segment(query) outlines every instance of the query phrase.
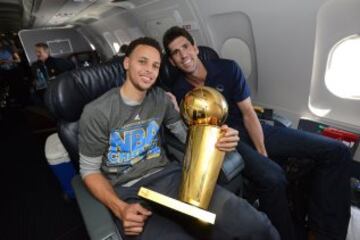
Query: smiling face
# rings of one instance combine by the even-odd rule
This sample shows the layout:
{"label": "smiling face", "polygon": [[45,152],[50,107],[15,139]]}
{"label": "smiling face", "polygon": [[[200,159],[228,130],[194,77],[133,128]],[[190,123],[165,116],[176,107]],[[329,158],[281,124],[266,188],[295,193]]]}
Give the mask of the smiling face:
{"label": "smiling face", "polygon": [[191,74],[197,71],[199,60],[198,55],[199,51],[197,46],[194,44],[193,46],[189,40],[182,36],[179,36],[170,43],[169,43],[168,47],[170,55],[169,59],[172,64],[187,74]]}
{"label": "smiling face", "polygon": [[126,76],[127,76],[126,80],[130,83],[132,87],[139,91],[147,91],[155,82],[158,76],[161,60],[160,54],[158,50],[151,46],[141,44],[136,47],[131,53],[128,57],[125,57],[124,62],[124,67],[126,71]]}

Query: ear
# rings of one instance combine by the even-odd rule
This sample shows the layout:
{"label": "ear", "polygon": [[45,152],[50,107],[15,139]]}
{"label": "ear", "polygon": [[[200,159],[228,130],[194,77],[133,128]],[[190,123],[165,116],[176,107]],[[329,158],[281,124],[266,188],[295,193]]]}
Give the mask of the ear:
{"label": "ear", "polygon": [[197,56],[199,53],[199,49],[196,43],[194,43],[194,48]]}
{"label": "ear", "polygon": [[125,70],[128,70],[129,66],[129,58],[127,57],[125,57],[123,61],[123,65]]}

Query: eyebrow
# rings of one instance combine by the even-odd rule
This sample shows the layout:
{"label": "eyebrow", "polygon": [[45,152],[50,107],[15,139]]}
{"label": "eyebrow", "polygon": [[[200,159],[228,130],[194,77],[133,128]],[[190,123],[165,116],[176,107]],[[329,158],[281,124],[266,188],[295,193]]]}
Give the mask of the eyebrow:
{"label": "eyebrow", "polygon": [[171,54],[175,52],[175,51],[179,51],[180,49],[185,47],[185,46],[190,44],[185,42],[184,44],[183,44],[178,48],[171,50],[170,51]]}
{"label": "eyebrow", "polygon": [[[149,60],[150,60],[148,57],[142,56],[141,55],[140,59]],[[153,63],[160,65],[161,63],[157,61],[156,61]]]}

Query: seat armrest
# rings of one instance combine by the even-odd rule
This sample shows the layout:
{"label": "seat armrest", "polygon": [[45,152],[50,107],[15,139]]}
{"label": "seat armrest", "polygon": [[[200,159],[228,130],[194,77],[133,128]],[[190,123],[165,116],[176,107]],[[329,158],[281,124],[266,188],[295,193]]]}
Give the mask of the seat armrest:
{"label": "seat armrest", "polygon": [[[236,176],[240,174],[240,173],[244,167],[244,161],[241,155],[236,151],[226,152],[224,160],[222,167],[219,178],[219,183],[226,184],[233,180]],[[169,132],[165,132],[166,145],[165,148],[169,156],[173,156],[177,161],[182,162],[186,146],[182,143],[173,135]]]}
{"label": "seat armrest", "polygon": [[240,174],[240,173],[243,169],[245,164],[243,159],[241,155],[235,150],[236,151],[227,152],[225,155],[224,161],[222,167],[219,178],[219,183],[228,183],[233,180],[236,176]]}
{"label": "seat armrest", "polygon": [[285,127],[291,127],[292,125],[292,121],[288,118],[284,116],[278,114],[273,111],[273,109],[265,108],[258,106],[254,106],[254,109],[257,114],[258,118],[259,118],[260,122],[274,126]]}
{"label": "seat armrest", "polygon": [[77,175],[72,179],[72,184],[78,204],[88,232],[90,239],[95,240],[120,240],[122,239],[117,228],[110,212],[105,206],[92,196],[90,192],[87,189],[79,175]]}

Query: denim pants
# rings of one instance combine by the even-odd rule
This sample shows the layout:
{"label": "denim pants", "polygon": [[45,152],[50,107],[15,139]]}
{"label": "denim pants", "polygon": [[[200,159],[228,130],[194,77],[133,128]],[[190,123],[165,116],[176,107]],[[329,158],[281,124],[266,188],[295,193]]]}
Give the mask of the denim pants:
{"label": "denim pants", "polygon": [[282,239],[287,240],[295,239],[294,229],[288,207],[288,202],[286,192],[287,180],[283,170],[280,166],[291,157],[299,161],[306,159],[310,159],[314,163],[310,183],[308,209],[309,209],[308,216],[309,227],[314,231],[318,240],[328,240],[332,239],[341,240],[345,240],[350,214],[350,199],[349,168],[351,157],[350,151],[344,144],[339,141],[318,135],[294,129],[281,127],[275,127],[268,125],[263,125],[265,145],[268,154],[268,158],[261,155],[255,150],[251,141],[245,129],[240,127],[236,128],[240,131],[240,142],[237,149],[243,157],[245,164],[243,175],[251,181],[255,186],[259,199],[260,205],[260,209],[266,213],[279,232]]}
{"label": "denim pants", "polygon": [[[144,206],[152,211],[152,215],[146,221],[144,229],[141,235],[135,237],[123,236],[125,240],[132,239],[150,239],[167,240],[172,239],[176,240],[205,239],[224,240],[228,239],[257,240],[280,240],[279,234],[273,226],[265,214],[256,210],[245,200],[239,197],[219,186],[216,185],[209,208],[210,211],[216,214],[216,218],[215,225],[205,225],[194,219],[156,205]],[[143,186],[171,197],[177,198],[181,179],[181,165],[174,163],[170,163],[162,170],[141,180],[131,187],[125,187],[119,186],[115,188],[120,198],[129,203],[138,202],[144,203],[137,195],[138,189]],[[122,226],[121,222],[116,221],[121,233]]]}

